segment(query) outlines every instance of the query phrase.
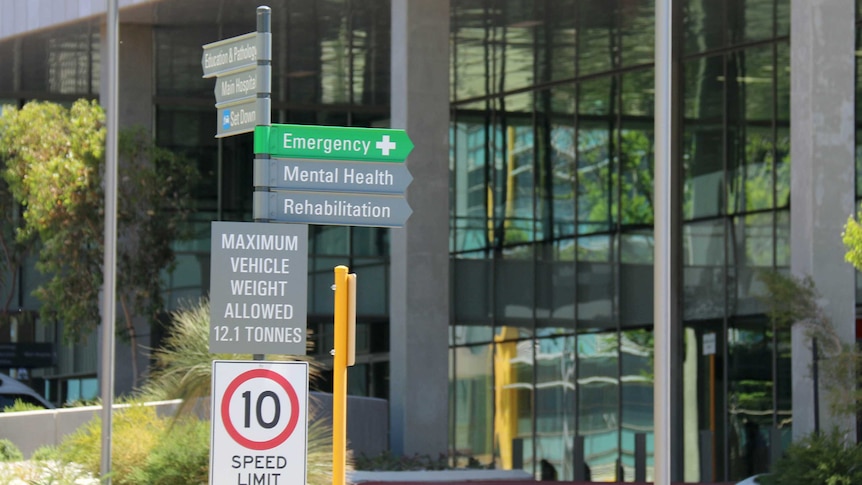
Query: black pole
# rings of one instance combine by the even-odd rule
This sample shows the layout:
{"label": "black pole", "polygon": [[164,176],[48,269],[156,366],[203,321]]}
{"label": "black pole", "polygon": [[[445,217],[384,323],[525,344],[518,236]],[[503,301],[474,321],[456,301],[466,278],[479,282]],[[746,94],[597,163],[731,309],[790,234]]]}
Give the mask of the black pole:
{"label": "black pole", "polygon": [[818,351],[817,340],[816,337],[812,339],[812,354],[813,364],[812,368],[813,376],[813,396],[814,426],[814,430],[815,434],[819,434],[820,430],[819,407],[819,380],[818,376],[819,372],[818,363]]}

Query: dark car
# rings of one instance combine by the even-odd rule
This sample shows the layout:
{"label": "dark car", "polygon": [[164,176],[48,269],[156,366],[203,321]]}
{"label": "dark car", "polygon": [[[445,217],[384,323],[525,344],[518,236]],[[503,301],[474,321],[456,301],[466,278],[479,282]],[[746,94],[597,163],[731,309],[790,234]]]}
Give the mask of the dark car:
{"label": "dark car", "polygon": [[46,400],[34,390],[21,382],[5,374],[0,373],[0,412],[7,407],[13,405],[17,399],[27,404],[31,404],[48,409],[52,409],[56,407]]}

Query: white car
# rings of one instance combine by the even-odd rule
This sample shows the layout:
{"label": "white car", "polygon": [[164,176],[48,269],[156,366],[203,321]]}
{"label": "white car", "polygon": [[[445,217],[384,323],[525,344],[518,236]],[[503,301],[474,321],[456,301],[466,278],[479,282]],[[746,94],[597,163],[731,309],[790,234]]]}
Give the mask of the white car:
{"label": "white car", "polygon": [[0,373],[0,412],[8,406],[12,406],[16,400],[20,400],[25,403],[32,404],[43,407],[47,409],[52,409],[56,407],[46,400],[34,390],[21,382],[5,374]]}

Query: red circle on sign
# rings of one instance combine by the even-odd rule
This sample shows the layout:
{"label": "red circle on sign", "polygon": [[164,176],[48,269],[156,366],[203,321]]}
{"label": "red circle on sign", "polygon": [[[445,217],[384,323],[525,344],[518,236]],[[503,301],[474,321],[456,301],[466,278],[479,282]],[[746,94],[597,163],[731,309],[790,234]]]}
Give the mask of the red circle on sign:
{"label": "red circle on sign", "polygon": [[[225,392],[221,406],[221,417],[227,432],[237,443],[247,448],[259,451],[271,449],[283,443],[292,433],[295,429],[299,418],[299,403],[297,395],[293,387],[282,375],[267,369],[254,369],[244,372],[232,380]],[[291,407],[291,413],[286,428],[274,438],[266,441],[253,441],[243,436],[235,427],[231,421],[229,411],[231,398],[240,385],[253,378],[263,378],[272,380],[280,386],[287,394]]]}

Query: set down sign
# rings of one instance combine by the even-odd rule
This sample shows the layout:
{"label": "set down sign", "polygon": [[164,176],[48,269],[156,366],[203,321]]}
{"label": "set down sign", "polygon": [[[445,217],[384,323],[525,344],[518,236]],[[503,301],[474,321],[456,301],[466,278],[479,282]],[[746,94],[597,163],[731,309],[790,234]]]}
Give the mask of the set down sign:
{"label": "set down sign", "polygon": [[303,362],[242,361],[214,361],[212,373],[212,412],[210,485],[286,485],[306,482],[308,379],[308,364]]}

